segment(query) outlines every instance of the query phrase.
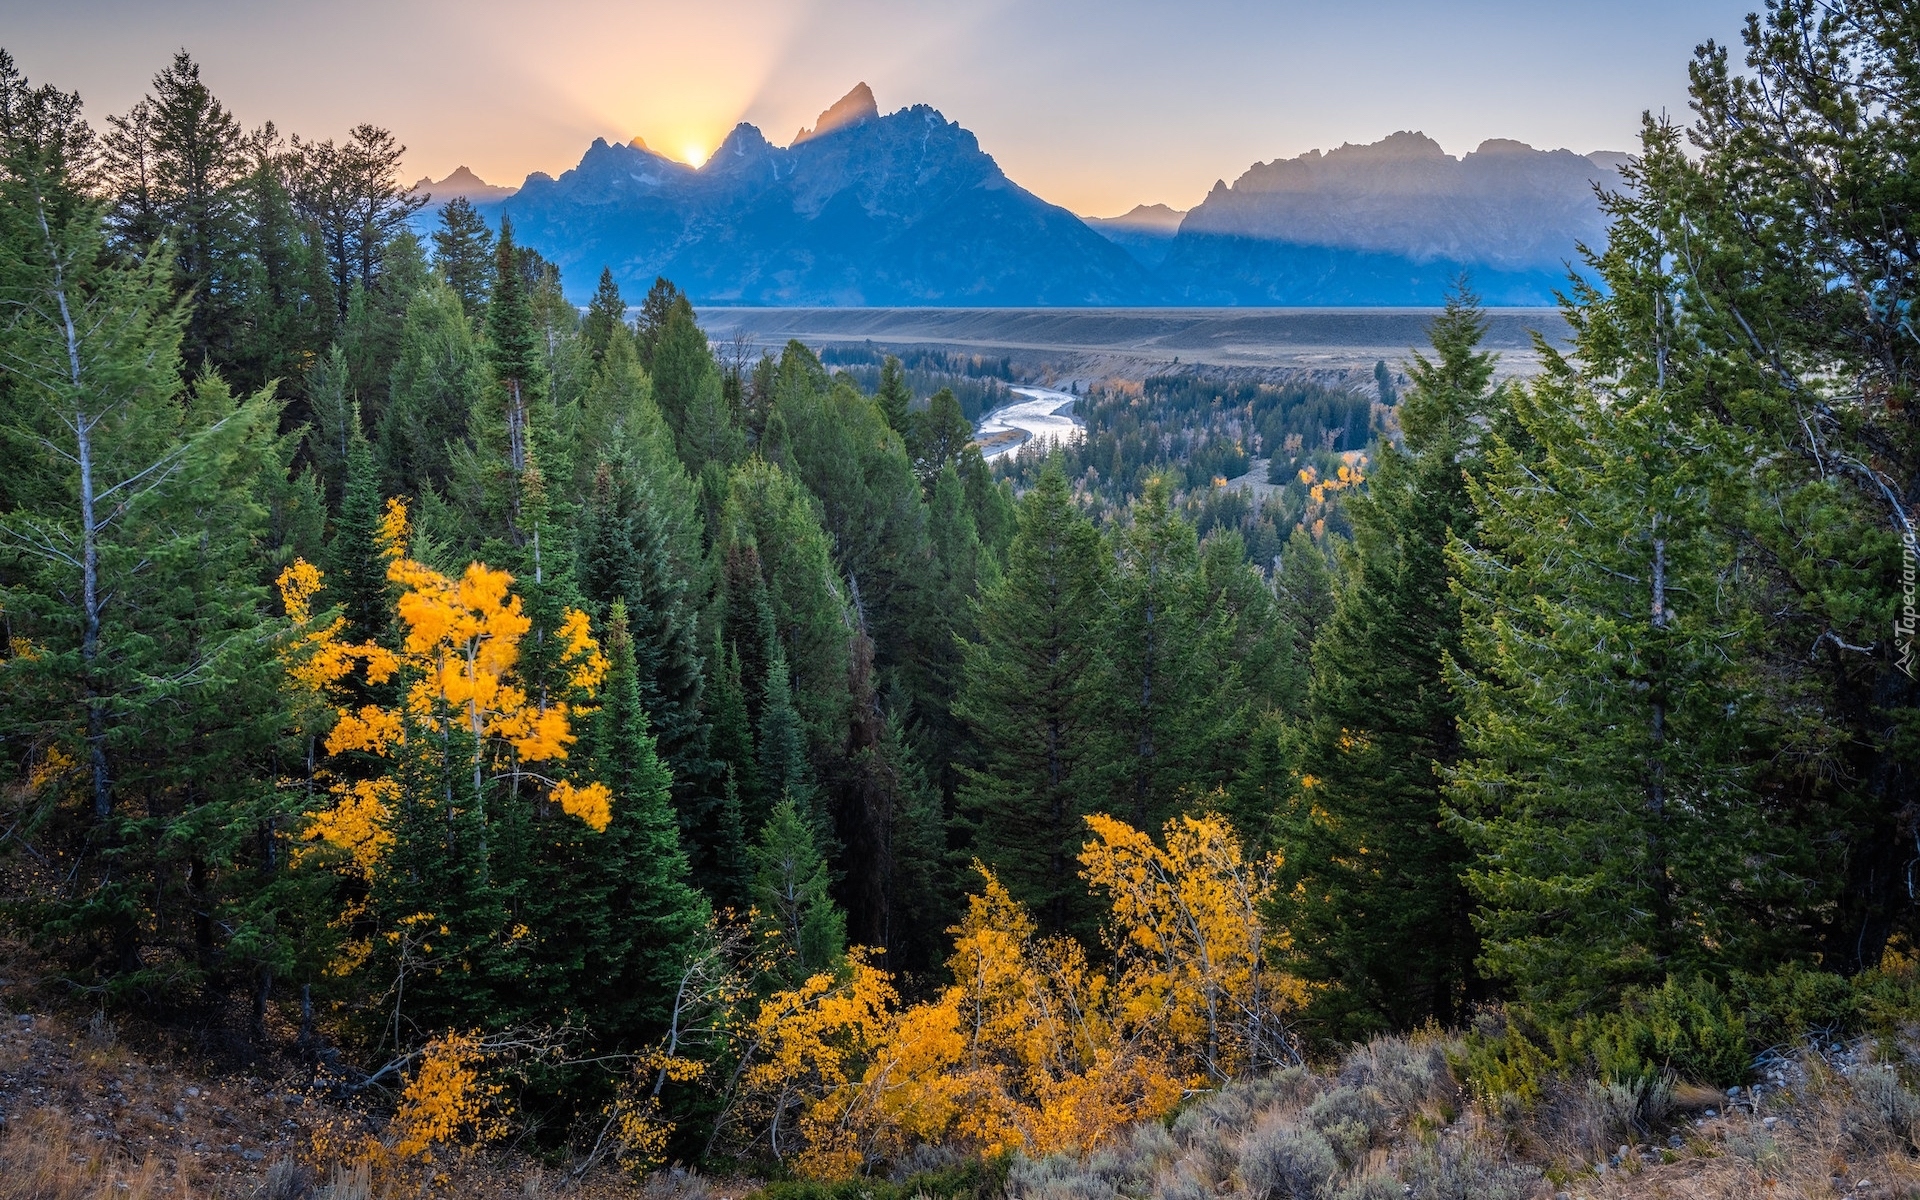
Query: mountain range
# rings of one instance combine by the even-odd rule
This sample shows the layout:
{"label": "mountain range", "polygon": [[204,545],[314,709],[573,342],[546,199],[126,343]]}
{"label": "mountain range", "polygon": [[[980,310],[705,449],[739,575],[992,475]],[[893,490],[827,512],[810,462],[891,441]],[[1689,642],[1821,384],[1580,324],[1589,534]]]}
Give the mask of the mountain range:
{"label": "mountain range", "polygon": [[491,217],[510,216],[518,238],[560,265],[569,293],[589,293],[606,265],[627,294],[638,295],[659,275],[672,279],[699,304],[764,306],[1437,305],[1450,282],[1464,271],[1487,302],[1502,305],[1551,304],[1579,244],[1598,245],[1606,229],[1593,188],[1620,189],[1626,155],[1543,150],[1496,139],[1457,159],[1417,131],[1252,166],[1230,186],[1223,180],[1190,212],[1146,204],[1114,218],[1080,218],[1011,182],[971,133],[924,104],[883,115],[863,82],[780,148],[743,122],[698,169],[651,151],[643,141],[595,141],[576,166],[556,178],[535,172],[517,189],[495,188],[465,169],[418,186],[437,202],[463,194]]}

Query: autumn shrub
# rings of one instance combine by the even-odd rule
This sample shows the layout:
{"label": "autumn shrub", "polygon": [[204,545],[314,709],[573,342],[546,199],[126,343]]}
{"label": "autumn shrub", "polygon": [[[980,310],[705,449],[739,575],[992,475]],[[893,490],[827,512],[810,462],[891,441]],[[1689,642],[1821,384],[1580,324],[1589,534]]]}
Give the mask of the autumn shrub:
{"label": "autumn shrub", "polygon": [[1287,1019],[1303,1000],[1301,984],[1272,967],[1261,916],[1273,886],[1274,861],[1247,862],[1230,824],[1212,815],[1170,820],[1162,844],[1110,817],[1090,817],[1082,874],[1111,901],[1108,956],[1098,960],[1073,938],[1040,935],[1031,916],[984,867],[980,894],[970,897],[947,964],[954,983],[923,1003],[902,1006],[889,977],[865,951],[850,951],[843,970],[819,974],[766,998],[740,1038],[741,1062],[721,1127],[746,1154],[761,1153],[798,1174],[822,1180],[868,1174],[929,1144],[953,1146],[986,1157],[1016,1150],[1032,1155],[1099,1152],[1131,1125],[1171,1113],[1184,1094],[1297,1062],[1297,1049]]}

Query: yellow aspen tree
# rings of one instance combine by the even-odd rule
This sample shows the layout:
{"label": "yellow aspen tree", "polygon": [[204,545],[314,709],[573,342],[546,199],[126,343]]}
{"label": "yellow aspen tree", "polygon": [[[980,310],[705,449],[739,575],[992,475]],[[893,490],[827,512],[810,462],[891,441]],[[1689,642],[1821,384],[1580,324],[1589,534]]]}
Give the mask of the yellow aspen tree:
{"label": "yellow aspen tree", "polygon": [[1269,954],[1286,950],[1285,933],[1268,933],[1262,915],[1273,894],[1279,862],[1277,854],[1247,862],[1231,824],[1217,814],[1176,817],[1165,825],[1161,848],[1146,833],[1103,814],[1086,818],[1094,837],[1079,856],[1088,884],[1107,893],[1112,908],[1108,935],[1118,970],[1119,1003],[1129,1024],[1150,1024],[1159,1028],[1200,1083],[1217,1085],[1249,1070],[1262,1070],[1297,1061],[1298,1053],[1285,1017],[1305,1003],[1304,984],[1268,966]]}

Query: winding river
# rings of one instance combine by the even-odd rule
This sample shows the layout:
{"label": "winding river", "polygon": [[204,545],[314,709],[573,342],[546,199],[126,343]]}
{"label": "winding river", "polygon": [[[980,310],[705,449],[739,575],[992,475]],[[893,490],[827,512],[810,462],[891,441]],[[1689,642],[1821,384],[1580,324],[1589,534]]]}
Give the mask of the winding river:
{"label": "winding river", "polygon": [[1063,443],[1078,441],[1085,434],[1082,425],[1072,414],[1078,398],[1070,393],[1033,386],[1020,386],[1009,389],[1025,399],[997,408],[983,417],[975,435],[983,457],[989,460],[1017,449],[1031,440],[1038,439]]}

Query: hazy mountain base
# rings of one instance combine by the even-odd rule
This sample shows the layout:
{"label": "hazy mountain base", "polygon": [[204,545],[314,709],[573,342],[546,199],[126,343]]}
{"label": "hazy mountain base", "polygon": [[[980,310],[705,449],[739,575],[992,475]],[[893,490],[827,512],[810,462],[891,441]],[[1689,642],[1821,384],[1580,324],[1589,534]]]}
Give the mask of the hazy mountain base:
{"label": "hazy mountain base", "polygon": [[1202,305],[1411,306],[1430,304],[1457,279],[1468,275],[1485,304],[1496,306],[1538,306],[1554,304],[1555,293],[1567,290],[1569,266],[1563,264],[1507,270],[1482,263],[1447,257],[1419,258],[1403,254],[1277,240],[1186,232],[1172,242],[1159,269],[1176,300]]}

